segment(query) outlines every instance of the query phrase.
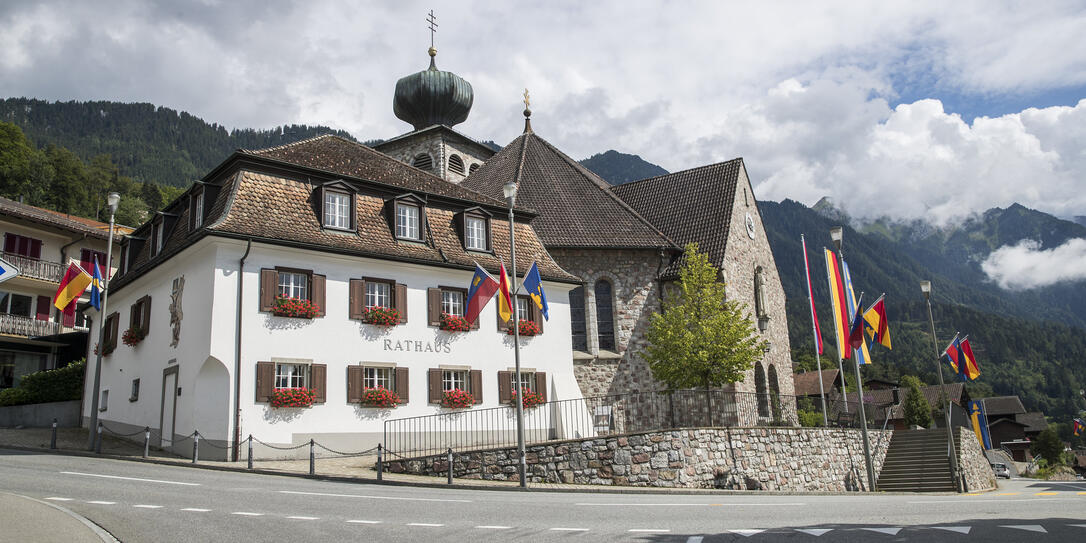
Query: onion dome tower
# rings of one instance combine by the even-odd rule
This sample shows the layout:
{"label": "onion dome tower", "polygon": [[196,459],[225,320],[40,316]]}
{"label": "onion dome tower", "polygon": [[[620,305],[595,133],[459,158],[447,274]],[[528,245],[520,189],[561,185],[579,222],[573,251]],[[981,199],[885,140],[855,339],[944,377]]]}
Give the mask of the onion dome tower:
{"label": "onion dome tower", "polygon": [[399,79],[396,84],[393,107],[396,117],[412,125],[416,131],[434,125],[453,126],[466,120],[473,103],[473,91],[470,83],[453,73],[437,69],[435,59],[438,50],[431,46],[428,51],[431,58],[429,69]]}

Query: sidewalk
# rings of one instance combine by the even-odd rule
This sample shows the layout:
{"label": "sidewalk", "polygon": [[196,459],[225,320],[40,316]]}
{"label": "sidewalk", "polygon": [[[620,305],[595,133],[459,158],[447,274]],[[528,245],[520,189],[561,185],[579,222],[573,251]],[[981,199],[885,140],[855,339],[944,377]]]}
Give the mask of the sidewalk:
{"label": "sidewalk", "polygon": [[110,534],[87,519],[61,506],[19,495],[0,492],[0,525],[4,526],[0,539],[4,541],[22,541],[40,543],[113,543],[118,542]]}

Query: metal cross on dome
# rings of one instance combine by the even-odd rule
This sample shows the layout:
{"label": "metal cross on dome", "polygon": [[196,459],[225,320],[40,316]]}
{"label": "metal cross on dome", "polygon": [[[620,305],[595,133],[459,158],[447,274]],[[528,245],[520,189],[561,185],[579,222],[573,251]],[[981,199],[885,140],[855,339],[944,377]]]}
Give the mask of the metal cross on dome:
{"label": "metal cross on dome", "polygon": [[530,105],[529,91],[526,87],[523,94],[524,99],[523,101],[525,105],[525,108],[528,109]]}
{"label": "metal cross on dome", "polygon": [[432,9],[430,11],[427,18],[427,22],[429,23],[429,28],[431,32],[431,47],[434,47],[434,34],[439,26],[436,22],[436,17]]}

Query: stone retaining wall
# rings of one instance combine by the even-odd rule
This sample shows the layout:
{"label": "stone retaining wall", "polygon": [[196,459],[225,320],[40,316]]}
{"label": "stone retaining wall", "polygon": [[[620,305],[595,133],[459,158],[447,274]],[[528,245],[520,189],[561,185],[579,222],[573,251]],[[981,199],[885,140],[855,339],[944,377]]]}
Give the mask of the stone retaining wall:
{"label": "stone retaining wall", "polygon": [[70,400],[69,401],[42,403],[0,407],[0,427],[51,427],[53,420],[56,419],[60,428],[80,427],[80,414],[81,400]]}
{"label": "stone retaining wall", "polygon": [[[829,428],[754,428],[685,429],[546,443],[527,447],[528,480],[539,482],[634,486],[802,491],[839,491],[867,489],[862,440],[860,430]],[[497,480],[517,480],[517,456],[515,447],[458,453],[454,455],[453,476],[460,478]],[[445,455],[390,462],[389,471],[445,477],[448,467]],[[873,449],[876,442],[888,443],[893,431],[869,431]],[[886,446],[875,451],[874,468],[877,475],[885,456]]]}
{"label": "stone retaining wall", "polygon": [[965,491],[970,492],[996,488],[996,482],[992,468],[983,451],[974,431],[970,428],[960,427],[958,429],[960,439],[959,466],[963,473],[965,481]]}

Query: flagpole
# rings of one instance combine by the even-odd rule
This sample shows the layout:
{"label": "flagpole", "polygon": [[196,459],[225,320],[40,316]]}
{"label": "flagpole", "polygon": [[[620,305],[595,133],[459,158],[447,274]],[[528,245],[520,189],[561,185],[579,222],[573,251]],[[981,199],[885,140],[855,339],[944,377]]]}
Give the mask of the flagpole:
{"label": "flagpole", "polygon": [[115,192],[110,192],[107,197],[110,213],[109,231],[107,243],[107,255],[104,275],[101,288],[101,309],[96,319],[98,323],[98,338],[91,404],[88,444],[88,450],[95,450],[97,434],[99,399],[101,387],[101,374],[102,358],[105,347],[103,343],[105,318],[107,314],[108,284],[111,273],[111,257],[115,220],[115,213],[121,196]]}
{"label": "flagpole", "polygon": [[514,369],[516,422],[518,457],[519,484],[520,488],[526,488],[526,454],[523,418],[523,399],[524,391],[522,386],[519,343],[519,317],[516,296],[520,286],[516,283],[516,262],[514,216],[513,208],[518,187],[515,180],[511,180],[503,186],[504,194],[508,201],[508,210],[509,232],[513,285],[509,300],[511,305],[515,363]]}
{"label": "flagpole", "polygon": [[[942,355],[938,354],[936,359],[941,396],[942,403],[944,407],[945,419],[945,424],[947,429],[948,449],[948,456],[950,457],[952,474],[956,491],[960,492],[962,490],[959,483],[957,460],[954,448],[953,432],[951,428],[951,421],[949,399],[945,388],[945,384],[942,371],[941,359]],[[921,289],[927,304],[930,325],[934,348],[938,353],[938,342],[935,329],[930,298],[931,290],[931,282],[926,280],[921,282]]]}
{"label": "flagpole", "polygon": [[819,389],[824,425],[828,427],[828,418],[825,400],[824,386],[820,358],[820,350],[819,348],[820,338],[818,333],[816,317],[813,301],[813,292],[810,280],[808,259],[804,235],[801,233],[801,243],[803,247],[805,270],[809,295],[809,301],[812,324],[812,332],[814,336],[814,345],[819,383]]}

